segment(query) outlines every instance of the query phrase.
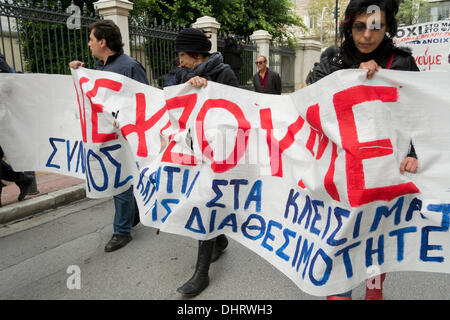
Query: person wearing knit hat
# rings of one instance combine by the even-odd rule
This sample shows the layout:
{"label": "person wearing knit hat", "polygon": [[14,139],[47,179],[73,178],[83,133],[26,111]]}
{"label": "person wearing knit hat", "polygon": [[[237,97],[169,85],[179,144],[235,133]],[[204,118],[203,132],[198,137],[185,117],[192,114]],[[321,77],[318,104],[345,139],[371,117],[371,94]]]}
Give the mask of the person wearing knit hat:
{"label": "person wearing knit hat", "polygon": [[201,30],[193,28],[187,28],[180,31],[176,38],[175,43],[175,48],[176,52],[186,52],[201,53],[209,56],[209,52],[211,49],[211,41],[207,38],[205,33]]}
{"label": "person wearing knit hat", "polygon": [[[182,71],[177,84],[187,83],[195,87],[206,87],[208,81],[212,81],[231,86],[238,87],[238,81],[235,74],[229,65],[223,63],[223,58],[221,52],[210,53],[211,47],[211,43],[204,32],[200,30],[192,28],[188,28],[180,31],[175,40],[175,50],[178,54]],[[204,241],[199,241],[197,260],[194,275],[187,282],[177,289],[178,292],[189,297],[195,296],[202,292],[209,284],[209,268],[211,263],[217,260],[228,245],[228,241],[225,235],[219,235],[218,237]]]}
{"label": "person wearing knit hat", "polygon": [[223,63],[223,55],[219,52],[210,53],[211,47],[211,42],[203,31],[195,28],[187,28],[180,31],[177,36],[175,42],[175,50],[178,54],[180,60],[180,64],[183,69],[178,84],[187,82],[192,85],[197,87],[202,86],[206,88],[207,80],[237,87],[238,81],[229,65]]}

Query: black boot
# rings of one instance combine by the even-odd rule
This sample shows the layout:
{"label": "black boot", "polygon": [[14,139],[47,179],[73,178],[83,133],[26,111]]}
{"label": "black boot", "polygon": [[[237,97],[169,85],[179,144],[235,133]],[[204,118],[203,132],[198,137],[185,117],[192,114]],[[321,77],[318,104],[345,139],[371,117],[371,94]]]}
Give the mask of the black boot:
{"label": "black boot", "polygon": [[2,189],[4,185],[3,184],[1,180],[0,182],[0,207],[2,207],[1,199]]}
{"label": "black boot", "polygon": [[185,296],[192,297],[197,295],[203,291],[209,284],[209,278],[208,273],[215,242],[215,239],[204,241],[199,241],[198,256],[195,270],[194,274],[191,279],[187,281],[184,285],[177,289],[177,291]]}
{"label": "black boot", "polygon": [[23,173],[21,173],[21,177],[17,180],[15,182],[18,187],[19,187],[20,191],[20,193],[18,197],[18,201],[22,201],[28,193],[31,187],[33,182],[33,178]]}
{"label": "black boot", "polygon": [[225,235],[219,235],[219,236],[214,239],[216,239],[214,248],[211,260],[211,262],[213,262],[217,261],[228,245],[228,241]]}

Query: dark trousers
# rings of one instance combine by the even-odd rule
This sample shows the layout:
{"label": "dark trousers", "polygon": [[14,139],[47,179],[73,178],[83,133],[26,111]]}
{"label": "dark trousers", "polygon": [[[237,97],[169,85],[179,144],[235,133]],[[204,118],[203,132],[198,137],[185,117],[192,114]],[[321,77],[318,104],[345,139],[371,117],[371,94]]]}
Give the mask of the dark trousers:
{"label": "dark trousers", "polygon": [[115,212],[113,227],[114,227],[114,234],[123,235],[130,235],[134,220],[135,214],[137,210],[137,206],[136,202],[134,198],[133,189],[132,185],[129,189],[113,197],[114,198]]}
{"label": "dark trousers", "polygon": [[[0,179],[2,179],[8,181],[14,182],[22,180],[24,176],[24,172],[15,172],[9,164],[2,160],[4,153],[1,147],[0,148]],[[2,186],[0,184],[0,191]]]}

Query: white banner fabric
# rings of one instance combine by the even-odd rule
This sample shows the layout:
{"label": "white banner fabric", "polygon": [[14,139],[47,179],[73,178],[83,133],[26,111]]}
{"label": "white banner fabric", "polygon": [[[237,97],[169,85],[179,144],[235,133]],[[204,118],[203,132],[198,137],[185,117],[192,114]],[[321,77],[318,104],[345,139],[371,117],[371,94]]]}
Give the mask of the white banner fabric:
{"label": "white banner fabric", "polygon": [[[450,272],[450,223],[450,129],[448,122],[450,111],[450,78],[447,72],[406,72],[381,70],[369,81],[362,70],[346,70],[337,72],[308,87],[289,95],[266,95],[209,82],[205,90],[181,85],[159,90],[113,73],[81,69],[73,71],[73,79],[64,76],[7,74],[0,76],[0,143],[14,168],[20,170],[47,170],[86,178],[88,197],[113,196],[133,184],[142,224],[198,239],[208,239],[224,233],[259,254],[282,272],[307,293],[321,296],[343,292],[355,287],[366,278],[385,272],[412,270],[432,272]],[[401,174],[399,168],[412,142],[419,159],[419,172]],[[115,116],[119,129],[113,126]]]}

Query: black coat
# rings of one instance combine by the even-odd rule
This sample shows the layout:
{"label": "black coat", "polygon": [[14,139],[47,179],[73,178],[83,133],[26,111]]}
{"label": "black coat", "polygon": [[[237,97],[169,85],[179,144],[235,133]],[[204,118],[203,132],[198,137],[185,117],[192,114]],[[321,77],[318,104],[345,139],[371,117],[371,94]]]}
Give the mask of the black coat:
{"label": "black coat", "polygon": [[237,70],[241,68],[243,64],[243,60],[241,56],[242,52],[243,52],[244,48],[242,45],[238,45],[237,41],[232,37],[227,37],[225,40],[225,47],[223,53],[223,55],[224,63],[229,65],[233,69],[237,69]]}
{"label": "black coat", "polygon": [[220,52],[216,52],[211,55],[208,60],[198,65],[194,69],[183,68],[181,73],[177,75],[177,84],[185,83],[190,79],[196,76],[199,76],[205,78],[209,81],[213,81],[219,83],[236,87],[238,87],[238,81],[235,74],[229,65],[223,63],[223,58]]}
{"label": "black coat", "polygon": [[365,55],[359,53],[353,43],[349,44],[349,48],[347,49],[338,48],[333,46],[326,49],[322,54],[320,58],[320,62],[313,70],[311,81],[313,83],[330,74],[336,71],[344,69],[358,69],[361,63],[374,59],[380,67],[385,69],[393,53],[395,55],[390,69],[394,70],[413,71],[419,71],[414,59],[411,54],[411,49],[395,47],[391,40],[385,38],[378,48],[371,54]]}
{"label": "black coat", "polygon": [[282,91],[282,88],[281,79],[278,73],[274,72],[269,69],[269,71],[268,78],[265,90],[263,90],[258,73],[255,74],[253,78],[253,84],[256,92],[271,94],[276,94],[280,95]]}
{"label": "black coat", "polygon": [[108,71],[120,74],[135,80],[144,84],[149,84],[147,79],[146,72],[144,68],[138,61],[124,53],[123,49],[111,56],[109,56],[105,64],[99,59],[94,65],[94,69],[97,70]]}

